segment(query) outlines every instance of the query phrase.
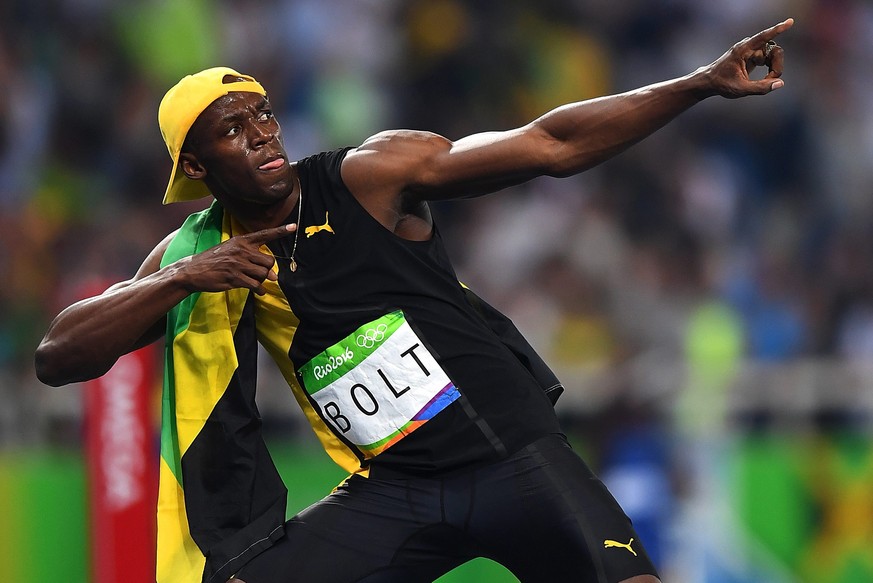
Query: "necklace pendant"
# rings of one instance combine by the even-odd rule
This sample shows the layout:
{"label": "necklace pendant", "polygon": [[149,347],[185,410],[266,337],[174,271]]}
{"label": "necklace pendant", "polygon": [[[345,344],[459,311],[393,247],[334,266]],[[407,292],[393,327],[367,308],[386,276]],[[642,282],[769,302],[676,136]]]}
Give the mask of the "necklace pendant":
{"label": "necklace pendant", "polygon": [[289,267],[292,272],[296,272],[298,266],[296,260],[295,262],[294,258],[291,258]]}

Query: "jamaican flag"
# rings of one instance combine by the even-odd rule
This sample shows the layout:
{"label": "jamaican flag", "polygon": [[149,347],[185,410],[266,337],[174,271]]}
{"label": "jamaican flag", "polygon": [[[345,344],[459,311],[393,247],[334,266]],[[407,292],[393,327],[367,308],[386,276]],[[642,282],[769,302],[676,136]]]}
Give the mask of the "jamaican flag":
{"label": "jamaican flag", "polygon": [[[261,432],[261,421],[255,402],[257,342],[254,295],[244,288],[220,293],[193,293],[168,314],[162,413],[160,480],[158,509],[157,581],[163,583],[222,582],[283,534],[287,491],[267,451]],[[165,253],[161,266],[210,248],[231,236],[229,220],[219,205],[189,216]]]}
{"label": "jamaican flag", "polygon": [[[262,439],[260,416],[255,403],[257,343],[263,345],[278,367],[327,454],[347,472],[368,475],[358,456],[330,430],[298,383],[288,352],[299,322],[277,282],[266,280],[264,297],[243,288],[214,293],[193,293],[168,313],[161,432],[161,456],[158,507],[157,583],[222,582],[283,535],[287,492]],[[242,230],[216,201],[206,210],[189,216],[170,244],[161,261],[162,267],[188,256],[208,250]]]}

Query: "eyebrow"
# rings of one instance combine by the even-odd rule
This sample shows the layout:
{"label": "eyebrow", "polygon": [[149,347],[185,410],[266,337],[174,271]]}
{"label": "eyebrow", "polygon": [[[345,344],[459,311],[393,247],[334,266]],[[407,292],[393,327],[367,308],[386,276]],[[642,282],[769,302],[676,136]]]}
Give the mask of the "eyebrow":
{"label": "eyebrow", "polygon": [[[218,121],[218,123],[228,123],[237,121],[243,118],[245,115],[244,111],[238,111],[221,117]],[[254,105],[254,109],[257,111],[261,111],[270,107],[270,102],[268,97],[262,96],[261,100]]]}

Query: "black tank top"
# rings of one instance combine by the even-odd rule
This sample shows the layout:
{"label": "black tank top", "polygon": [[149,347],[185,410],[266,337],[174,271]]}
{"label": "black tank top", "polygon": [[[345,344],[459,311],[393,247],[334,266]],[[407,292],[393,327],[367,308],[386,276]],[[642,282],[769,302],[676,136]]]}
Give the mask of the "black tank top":
{"label": "black tank top", "polygon": [[[505,457],[546,434],[560,432],[551,401],[534,375],[489,325],[469,299],[455,274],[436,226],[430,241],[411,241],[400,238],[378,223],[357,201],[341,180],[340,167],[348,148],[312,156],[297,162],[302,190],[302,215],[294,258],[299,268],[293,273],[287,261],[279,259],[279,284],[300,322],[288,353],[313,407],[337,436],[358,453],[364,467],[369,464],[372,472],[397,472],[421,476],[451,471]],[[290,257],[295,238],[289,237],[269,244],[275,255]],[[368,367],[349,368],[352,355],[369,354]],[[384,419],[394,417],[401,421],[396,428],[381,428]],[[294,208],[287,221],[296,222],[299,208]]]}

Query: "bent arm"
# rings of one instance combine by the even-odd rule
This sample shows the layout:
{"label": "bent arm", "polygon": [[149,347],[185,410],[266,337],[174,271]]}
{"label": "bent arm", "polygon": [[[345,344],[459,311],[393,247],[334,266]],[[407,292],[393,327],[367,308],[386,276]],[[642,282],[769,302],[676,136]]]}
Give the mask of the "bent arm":
{"label": "bent arm", "polygon": [[100,295],[82,300],[66,308],[54,319],[35,353],[36,375],[44,384],[57,386],[98,377],[107,372],[120,356],[159,339],[164,333],[166,313],[189,294],[181,284],[178,265],[159,269],[161,257],[169,242],[169,236],[152,251],[132,279],[115,284]]}
{"label": "bent arm", "polygon": [[63,310],[51,324],[35,355],[36,374],[44,384],[56,386],[94,378],[107,372],[120,356],[156,340],[164,334],[167,313],[188,295],[195,292],[219,292],[239,288],[249,289],[260,296],[265,293],[263,282],[267,279],[276,281],[275,258],[263,247],[267,242],[287,236],[296,229],[296,225],[283,225],[244,235],[235,236],[208,250],[179,260],[162,268],[160,262],[175,233],[168,236],[150,253],[134,277],[111,287],[101,295],[80,301]]}

